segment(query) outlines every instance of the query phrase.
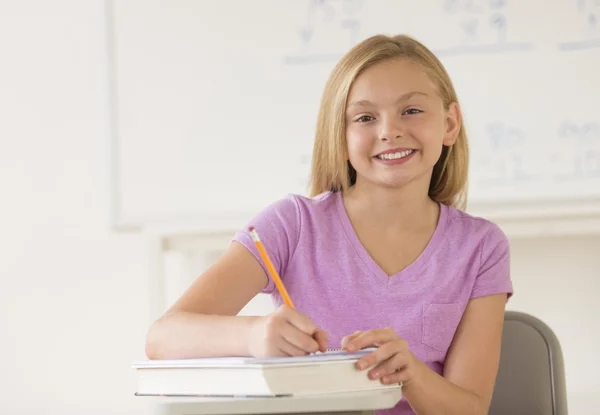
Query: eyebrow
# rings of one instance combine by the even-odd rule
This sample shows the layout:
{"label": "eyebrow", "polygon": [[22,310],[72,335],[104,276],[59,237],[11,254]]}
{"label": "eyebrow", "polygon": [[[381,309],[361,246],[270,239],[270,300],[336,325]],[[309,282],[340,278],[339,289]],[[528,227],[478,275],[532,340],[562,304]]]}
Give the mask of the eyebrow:
{"label": "eyebrow", "polygon": [[[416,95],[421,95],[426,97],[429,95],[425,93],[418,91],[411,91],[400,96],[396,101],[396,103],[407,100]],[[374,104],[371,101],[367,100],[357,100],[359,101],[354,101],[349,103],[348,107],[357,106],[369,106]]]}

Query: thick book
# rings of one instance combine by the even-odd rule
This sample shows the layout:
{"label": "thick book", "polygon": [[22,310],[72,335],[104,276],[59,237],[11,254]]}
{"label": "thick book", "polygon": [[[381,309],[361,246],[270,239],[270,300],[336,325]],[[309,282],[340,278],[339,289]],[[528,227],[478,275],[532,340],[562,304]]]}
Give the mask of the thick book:
{"label": "thick book", "polygon": [[133,362],[132,368],[137,372],[137,395],[184,396],[297,396],[379,389],[398,388],[400,385],[383,385],[379,379],[373,380],[367,376],[368,369],[360,370],[356,368],[355,361],[372,350],[367,349],[352,353],[334,350],[297,357],[274,357],[270,358],[230,357],[171,360],[146,360]]}

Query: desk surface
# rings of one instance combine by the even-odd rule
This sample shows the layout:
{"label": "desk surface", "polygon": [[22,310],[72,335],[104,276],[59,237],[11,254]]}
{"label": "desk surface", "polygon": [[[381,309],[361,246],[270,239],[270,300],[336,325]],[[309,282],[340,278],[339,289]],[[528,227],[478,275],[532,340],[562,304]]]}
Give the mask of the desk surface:
{"label": "desk surface", "polygon": [[246,414],[320,413],[343,412],[357,413],[379,409],[393,408],[402,398],[401,386],[399,388],[329,394],[304,396],[271,398],[265,397],[250,398],[216,397],[164,397],[156,396],[139,398],[150,400],[160,408],[158,413],[166,415],[191,415]]}

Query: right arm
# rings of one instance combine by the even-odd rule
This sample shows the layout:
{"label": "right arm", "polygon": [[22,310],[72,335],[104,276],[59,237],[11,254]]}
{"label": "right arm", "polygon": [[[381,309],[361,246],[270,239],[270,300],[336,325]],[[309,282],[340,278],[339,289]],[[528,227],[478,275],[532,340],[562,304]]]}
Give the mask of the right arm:
{"label": "right arm", "polygon": [[262,267],[251,253],[241,243],[233,242],[229,248],[212,266],[199,276],[172,307],[150,327],[146,341],[146,354],[151,359],[167,359],[209,356],[250,355],[248,338],[250,338],[253,325],[259,317],[235,315],[269,282]]}
{"label": "right arm", "polygon": [[149,359],[177,359],[218,356],[299,356],[319,350],[325,351],[327,343],[327,334],[318,328],[308,317],[284,305],[268,316],[236,316],[247,303],[267,285],[268,279],[264,269],[254,256],[241,244],[234,241],[222,257],[196,280],[167,312],[152,325],[148,333],[146,343],[146,353]]}

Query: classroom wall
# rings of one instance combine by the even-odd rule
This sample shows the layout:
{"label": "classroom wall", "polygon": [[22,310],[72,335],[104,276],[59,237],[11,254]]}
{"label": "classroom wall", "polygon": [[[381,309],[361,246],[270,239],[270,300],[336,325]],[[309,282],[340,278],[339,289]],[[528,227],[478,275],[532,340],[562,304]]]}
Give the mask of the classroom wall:
{"label": "classroom wall", "polygon": [[[129,365],[132,360],[143,357],[143,341],[148,325],[156,312],[154,276],[160,261],[156,238],[138,233],[116,233],[110,229],[110,169],[104,14],[104,1],[61,0],[0,2],[0,50],[4,51],[0,74],[0,214],[0,353],[4,358],[0,377],[0,414],[119,414],[138,415],[151,413],[151,408],[132,395],[134,386]],[[600,413],[592,397],[595,392],[596,352],[600,347],[595,317],[600,311],[600,303],[596,301],[598,291],[600,236],[542,238],[513,241],[513,269],[516,293],[509,306],[530,311],[548,321],[557,331],[565,347],[571,413],[585,415]],[[172,261],[177,255],[164,263],[174,275],[196,275],[207,260]],[[171,281],[166,295],[174,295],[183,283]],[[256,311],[265,310],[265,303],[254,303]],[[217,253],[220,247],[216,245],[208,251]]]}
{"label": "classroom wall", "polygon": [[109,228],[109,162],[106,63],[103,1],[59,0],[0,1],[0,165],[0,355],[2,359],[0,374],[0,414],[110,415],[147,413],[144,403],[134,398],[129,366],[132,359],[143,356],[143,341],[149,314],[147,285],[149,248],[147,238],[137,234],[114,234]]}

